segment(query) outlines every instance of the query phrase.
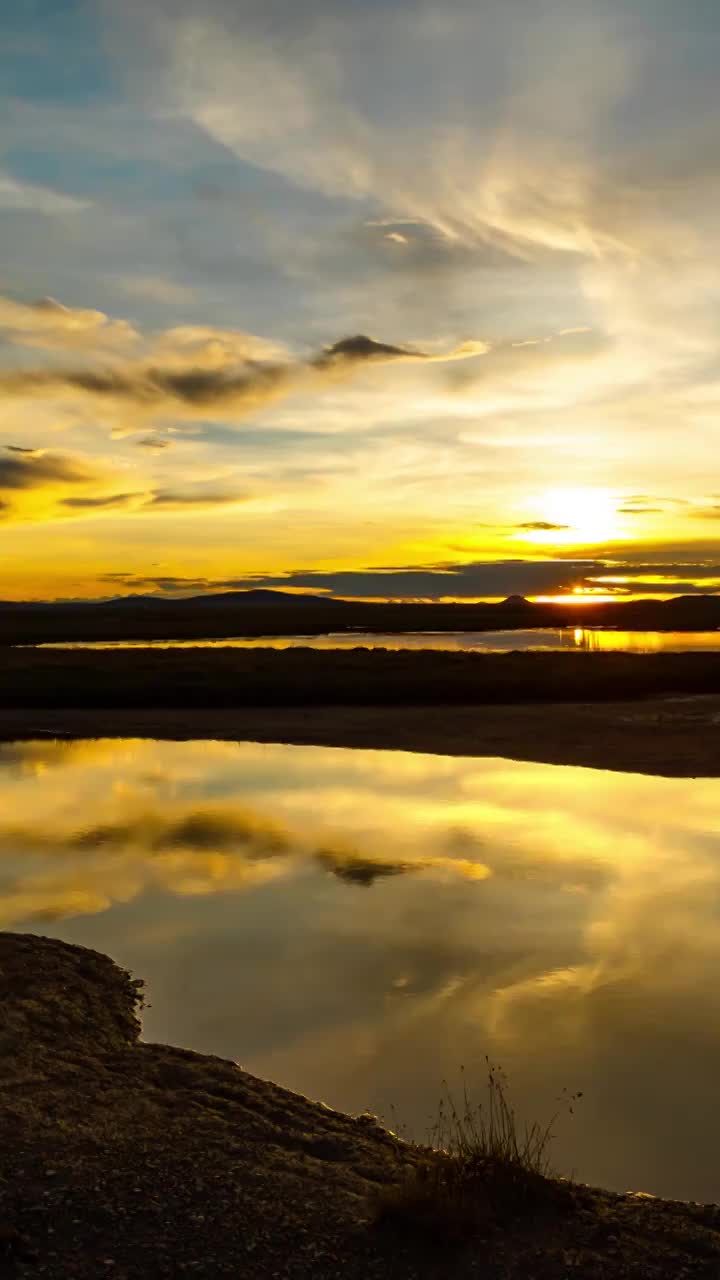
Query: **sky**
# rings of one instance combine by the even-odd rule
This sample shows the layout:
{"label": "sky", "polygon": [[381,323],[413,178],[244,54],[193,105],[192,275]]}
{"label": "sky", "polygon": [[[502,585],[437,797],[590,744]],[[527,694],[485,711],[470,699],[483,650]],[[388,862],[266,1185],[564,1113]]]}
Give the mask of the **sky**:
{"label": "sky", "polygon": [[363,598],[474,599],[579,592],[638,596],[720,591],[720,478],[714,465],[720,389],[720,81],[720,13],[712,0],[404,0],[17,0],[0,19],[0,398],[0,596],[7,599],[100,598],[139,591],[175,594],[261,585]]}

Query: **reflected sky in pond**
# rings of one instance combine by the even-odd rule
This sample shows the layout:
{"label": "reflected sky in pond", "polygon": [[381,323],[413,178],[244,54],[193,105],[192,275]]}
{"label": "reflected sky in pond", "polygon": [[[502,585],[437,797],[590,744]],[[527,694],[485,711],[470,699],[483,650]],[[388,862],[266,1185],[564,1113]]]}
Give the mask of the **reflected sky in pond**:
{"label": "reflected sky in pond", "polygon": [[586,651],[651,653],[658,652],[703,652],[720,650],[720,631],[690,632],[626,631],[609,628],[566,627],[483,631],[384,633],[353,632],[312,635],[248,637],[200,640],[115,641],[60,642],[28,647],[94,649],[156,648],[309,648],[327,650],[362,648],[398,650],[423,650],[477,652],[498,652],[538,650],[551,651],[579,650]]}
{"label": "reflected sky in pond", "polygon": [[354,1112],[369,1107],[424,1137],[446,1077],[482,1081],[485,1052],[505,1066],[519,1113],[546,1117],[563,1086],[586,1094],[574,1117],[560,1123],[554,1153],[558,1167],[587,1181],[701,1200],[720,1199],[716,1095],[720,1057],[720,779],[663,779],[500,760],[214,742],[97,741],[0,744],[0,927],[41,932],[107,951],[150,983],[145,1036],[235,1058],[250,1070]]}

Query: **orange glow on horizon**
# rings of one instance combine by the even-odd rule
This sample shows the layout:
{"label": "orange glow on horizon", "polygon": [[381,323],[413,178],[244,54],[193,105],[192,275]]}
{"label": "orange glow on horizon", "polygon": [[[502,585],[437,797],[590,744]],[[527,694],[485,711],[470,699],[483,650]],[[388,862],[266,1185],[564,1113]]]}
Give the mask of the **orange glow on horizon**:
{"label": "orange glow on horizon", "polygon": [[634,597],[600,593],[589,591],[576,590],[571,593],[530,597],[532,603],[545,604],[577,605],[614,603],[626,602]]}

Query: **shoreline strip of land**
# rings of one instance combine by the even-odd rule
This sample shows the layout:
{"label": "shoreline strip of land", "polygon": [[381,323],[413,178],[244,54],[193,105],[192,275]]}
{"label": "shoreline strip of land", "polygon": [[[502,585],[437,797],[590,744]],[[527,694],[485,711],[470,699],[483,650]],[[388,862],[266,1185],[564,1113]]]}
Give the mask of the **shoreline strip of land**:
{"label": "shoreline strip of land", "polygon": [[468,757],[500,757],[545,764],[575,766],[669,777],[720,777],[720,695],[599,703],[360,706],[356,705],[240,707],[165,706],[153,707],[84,706],[0,707],[0,740],[84,738],[150,738],[174,740],[207,739],[377,750],[393,750]]}

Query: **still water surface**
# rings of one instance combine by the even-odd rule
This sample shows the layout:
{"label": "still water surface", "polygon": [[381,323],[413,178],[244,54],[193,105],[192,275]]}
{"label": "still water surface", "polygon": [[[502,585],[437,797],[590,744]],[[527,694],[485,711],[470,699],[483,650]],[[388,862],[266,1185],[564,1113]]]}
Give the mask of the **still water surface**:
{"label": "still water surface", "polygon": [[299,648],[327,649],[380,648],[394,650],[426,650],[500,652],[523,650],[563,651],[568,650],[636,652],[640,653],[710,651],[720,651],[720,631],[694,632],[627,631],[599,628],[533,629],[472,632],[363,633],[357,632],[314,635],[275,636],[196,640],[65,642],[36,646],[46,648],[107,649],[145,647],[158,648]]}
{"label": "still water surface", "polygon": [[704,1200],[720,1199],[718,1080],[720,1076],[720,780],[656,778],[500,760],[218,742],[49,741],[0,745],[0,927],[46,933],[105,951],[149,981],[144,1036],[234,1058],[250,1070],[343,1109],[371,1109],[425,1137],[445,1077],[456,1082],[461,1063],[470,1081],[482,1079],[484,1053],[505,1067],[520,1114],[546,1116],[563,1086],[586,1094],[574,1116],[560,1125],[554,1154],[559,1169],[608,1186]]}

